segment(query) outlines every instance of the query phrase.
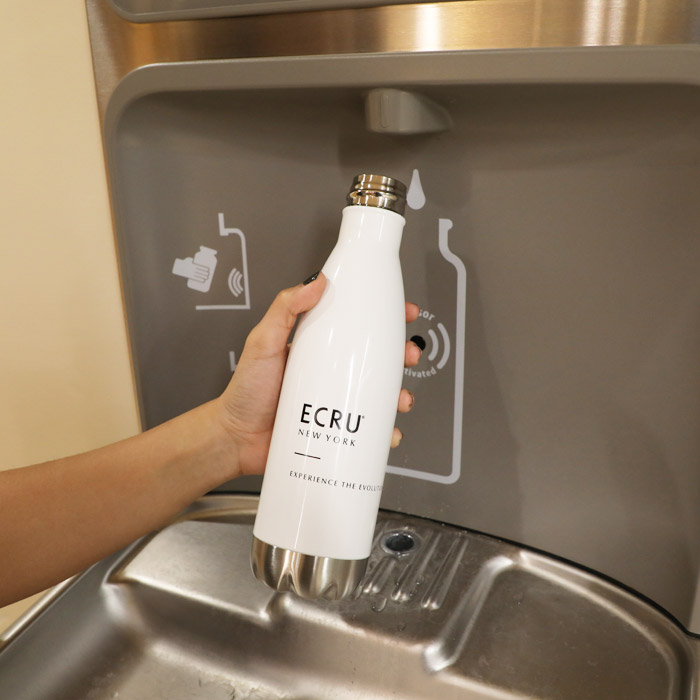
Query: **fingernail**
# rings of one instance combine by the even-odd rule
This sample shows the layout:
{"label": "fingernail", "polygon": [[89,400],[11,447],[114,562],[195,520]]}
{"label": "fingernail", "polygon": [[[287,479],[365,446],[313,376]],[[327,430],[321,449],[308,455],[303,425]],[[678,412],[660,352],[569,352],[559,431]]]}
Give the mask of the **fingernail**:
{"label": "fingernail", "polygon": [[303,285],[307,285],[311,283],[317,279],[320,273],[320,270],[312,275],[307,279],[303,282]]}
{"label": "fingernail", "polygon": [[410,398],[409,410],[412,409],[415,403],[415,397],[413,393],[414,392],[408,391]]}
{"label": "fingernail", "polygon": [[410,341],[414,343],[419,348],[421,352],[426,349],[426,341],[421,335],[415,335],[410,338]]}

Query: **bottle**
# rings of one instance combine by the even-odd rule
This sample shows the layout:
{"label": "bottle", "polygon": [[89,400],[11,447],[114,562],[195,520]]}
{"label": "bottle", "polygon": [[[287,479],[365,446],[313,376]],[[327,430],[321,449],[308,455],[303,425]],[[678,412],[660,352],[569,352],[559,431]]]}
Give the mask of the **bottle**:
{"label": "bottle", "polygon": [[199,250],[194,257],[194,263],[207,268],[208,272],[206,280],[202,282],[190,279],[187,284],[188,287],[203,292],[208,292],[211,286],[215,269],[217,265],[217,251],[211,248],[201,245]]}
{"label": "bottle", "polygon": [[405,345],[405,308],[399,249],[404,225],[405,185],[389,177],[365,174],[356,176],[343,213],[338,241],[322,270],[328,281],[320,302],[300,319],[290,348],[254,528],[251,561],[255,576],[276,590],[291,590],[306,598],[340,599],[352,593],[361,579],[370,553],[402,380]]}

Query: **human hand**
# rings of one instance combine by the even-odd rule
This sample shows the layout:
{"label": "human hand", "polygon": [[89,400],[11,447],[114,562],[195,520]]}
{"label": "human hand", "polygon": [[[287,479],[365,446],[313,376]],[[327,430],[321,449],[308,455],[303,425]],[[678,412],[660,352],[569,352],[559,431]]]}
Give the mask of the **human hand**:
{"label": "human hand", "polygon": [[[326,284],[326,277],[321,272],[315,280],[286,289],[279,293],[262,319],[249,334],[232,380],[220,398],[220,413],[224,425],[238,449],[238,465],[241,474],[262,473],[265,467],[288,353],[288,339],[298,315],[313,308],[320,299]],[[422,351],[411,340],[406,343],[405,365],[409,367],[418,363]],[[398,403],[398,411],[404,413],[412,408],[415,399],[411,393],[402,388]],[[418,317],[419,309],[415,304],[406,303],[406,321],[413,321]],[[401,432],[395,427],[391,445],[396,447],[401,439]]]}
{"label": "human hand", "polygon": [[194,262],[193,257],[188,257],[184,259],[176,258],[172,270],[172,274],[183,277],[196,282],[201,283],[206,282],[209,277],[210,271],[208,267]]}

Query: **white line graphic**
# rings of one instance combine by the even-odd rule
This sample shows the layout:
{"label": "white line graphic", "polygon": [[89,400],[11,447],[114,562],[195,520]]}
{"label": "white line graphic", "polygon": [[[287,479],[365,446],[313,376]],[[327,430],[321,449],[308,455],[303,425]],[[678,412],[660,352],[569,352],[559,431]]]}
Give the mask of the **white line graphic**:
{"label": "white line graphic", "polygon": [[[198,305],[194,308],[199,311],[208,310],[246,310],[251,308],[250,299],[247,258],[246,241],[244,233],[239,229],[225,226],[223,213],[218,213],[219,231],[220,236],[227,236],[232,235],[238,237],[240,241],[241,255],[241,265],[243,269],[238,273],[242,275],[242,286],[239,278],[237,286],[241,286],[244,294],[242,303],[237,304]],[[231,286],[231,277],[229,277],[229,287],[236,297],[236,295]]]}
{"label": "white line graphic", "polygon": [[[460,478],[461,470],[462,432],[464,391],[465,357],[466,292],[467,286],[467,272],[462,260],[449,249],[448,234],[453,225],[450,219],[439,219],[439,249],[443,257],[455,267],[457,276],[455,359],[455,380],[453,423],[452,465],[450,475],[440,475],[425,471],[388,465],[386,472],[448,485],[454,483]],[[447,333],[442,324],[437,324],[446,343],[446,349],[440,362],[445,363],[449,354],[449,341]]]}
{"label": "white line graphic", "polygon": [[228,285],[230,290],[234,296],[238,297],[244,290],[241,281],[243,277],[242,273],[236,268],[233,268],[228,278]]}
{"label": "white line graphic", "polygon": [[438,338],[436,334],[433,329],[429,329],[428,332],[432,342],[432,345],[430,353],[428,356],[428,360],[432,362],[435,358],[439,350],[439,343]]}
{"label": "white line graphic", "polygon": [[443,338],[443,342],[444,346],[443,354],[441,359],[437,366],[437,369],[442,369],[446,364],[450,354],[450,342],[449,337],[447,331],[445,327],[442,323],[438,323],[438,327],[440,331]]}

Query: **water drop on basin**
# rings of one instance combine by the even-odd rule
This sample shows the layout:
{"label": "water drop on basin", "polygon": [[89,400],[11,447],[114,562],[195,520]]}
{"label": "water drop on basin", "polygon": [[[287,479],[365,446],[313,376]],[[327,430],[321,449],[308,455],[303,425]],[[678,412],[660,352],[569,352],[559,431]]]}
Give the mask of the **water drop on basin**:
{"label": "water drop on basin", "polygon": [[372,610],[376,612],[380,612],[384,610],[387,604],[387,598],[381,595],[372,606]]}

